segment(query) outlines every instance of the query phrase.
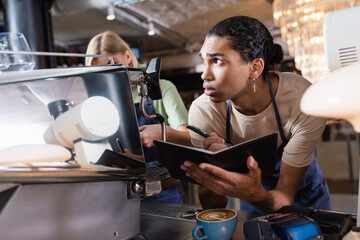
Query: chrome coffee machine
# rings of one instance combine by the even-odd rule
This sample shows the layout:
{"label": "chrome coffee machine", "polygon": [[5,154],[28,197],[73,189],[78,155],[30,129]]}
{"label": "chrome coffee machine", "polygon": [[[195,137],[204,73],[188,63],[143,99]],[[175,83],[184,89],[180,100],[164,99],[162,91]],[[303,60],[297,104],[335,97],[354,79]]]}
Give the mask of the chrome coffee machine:
{"label": "chrome coffee machine", "polygon": [[[130,239],[140,236],[140,197],[146,193],[141,187],[146,186],[145,171],[145,163],[136,120],[136,116],[129,83],[146,83],[147,74],[138,69],[128,69],[122,66],[105,66],[35,70],[27,72],[10,72],[0,74],[0,113],[2,117],[0,123],[0,194],[0,232],[3,239]],[[85,101],[96,96],[105,97],[113,103],[119,115],[119,129],[107,139],[110,145],[105,152],[118,153],[119,142],[132,153],[140,157],[133,168],[126,168],[98,165],[94,168],[84,168],[76,162],[76,153],[70,147],[72,158],[63,160],[47,150],[49,146],[43,139],[43,135],[48,128],[54,124],[54,120],[49,113],[47,104],[56,100],[65,99],[70,104],[69,111]],[[23,151],[25,145],[28,149],[33,147],[42,151]]]}

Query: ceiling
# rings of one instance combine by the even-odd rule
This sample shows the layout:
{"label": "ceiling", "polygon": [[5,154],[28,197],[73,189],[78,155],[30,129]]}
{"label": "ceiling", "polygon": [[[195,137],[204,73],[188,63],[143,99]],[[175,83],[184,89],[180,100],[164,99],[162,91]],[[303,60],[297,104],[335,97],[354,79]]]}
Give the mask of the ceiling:
{"label": "ceiling", "polygon": [[[146,53],[147,57],[167,56],[190,53],[197,53],[200,48],[206,32],[209,28],[219,21],[230,16],[241,15],[247,15],[258,19],[267,25],[274,35],[280,36],[280,30],[274,27],[272,19],[272,0],[161,0],[144,0],[134,3],[115,7],[116,20],[110,21],[106,20],[107,8],[111,3],[122,2],[118,0],[55,0],[52,9],[52,21],[55,41],[56,45],[71,49],[76,49],[81,52],[85,52],[87,44],[92,37],[97,34],[106,30],[111,30],[116,32],[121,36],[129,43],[139,43]],[[156,35],[152,36],[147,35],[147,29],[149,21],[153,22],[156,30]]]}

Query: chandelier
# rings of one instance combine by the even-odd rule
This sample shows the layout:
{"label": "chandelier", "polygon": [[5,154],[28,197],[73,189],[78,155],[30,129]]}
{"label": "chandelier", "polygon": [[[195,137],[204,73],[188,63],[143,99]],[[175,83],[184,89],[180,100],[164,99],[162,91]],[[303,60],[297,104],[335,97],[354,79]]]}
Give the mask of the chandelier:
{"label": "chandelier", "polygon": [[[290,56],[294,57],[295,67],[302,72],[302,75],[310,81],[314,82],[326,76],[328,72],[326,60],[324,54],[324,49],[323,26],[326,13],[360,5],[360,0],[274,0],[273,5],[273,16],[275,24],[276,25],[281,28],[281,35],[283,40],[288,44]],[[353,27],[358,27],[356,22]]]}

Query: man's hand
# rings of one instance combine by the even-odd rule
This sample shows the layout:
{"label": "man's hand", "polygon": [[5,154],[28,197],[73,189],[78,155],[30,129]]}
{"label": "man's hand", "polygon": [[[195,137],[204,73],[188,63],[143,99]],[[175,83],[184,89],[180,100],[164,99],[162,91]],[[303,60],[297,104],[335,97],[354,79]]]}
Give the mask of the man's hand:
{"label": "man's hand", "polygon": [[183,165],[180,166],[182,170],[186,171],[186,175],[205,187],[217,194],[222,195],[230,196],[243,199],[244,201],[256,199],[260,197],[259,194],[264,190],[261,184],[261,171],[257,163],[251,155],[247,160],[247,165],[249,169],[249,172],[244,174],[233,172],[228,171],[214,165],[206,163],[202,163],[199,165],[189,161],[185,161]]}
{"label": "man's hand", "polygon": [[227,147],[225,144],[225,140],[217,135],[216,133],[212,132],[211,134],[210,132],[210,137],[204,139],[203,145],[204,149],[211,151],[215,151],[214,152],[225,148]]}

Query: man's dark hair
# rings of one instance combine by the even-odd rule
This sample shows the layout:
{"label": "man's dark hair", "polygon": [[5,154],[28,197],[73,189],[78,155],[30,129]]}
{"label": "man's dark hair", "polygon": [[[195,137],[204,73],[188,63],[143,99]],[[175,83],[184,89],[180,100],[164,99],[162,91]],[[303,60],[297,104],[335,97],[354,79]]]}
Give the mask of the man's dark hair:
{"label": "man's dark hair", "polygon": [[263,75],[265,76],[270,68],[275,64],[280,63],[283,58],[283,54],[282,47],[278,44],[274,44],[272,36],[266,26],[256,19],[245,16],[234,16],[221,21],[210,29],[206,36],[209,37],[213,36],[224,37],[230,40],[231,44],[230,47],[237,51],[245,62],[250,62],[257,58],[261,58],[265,61],[264,66]]}

